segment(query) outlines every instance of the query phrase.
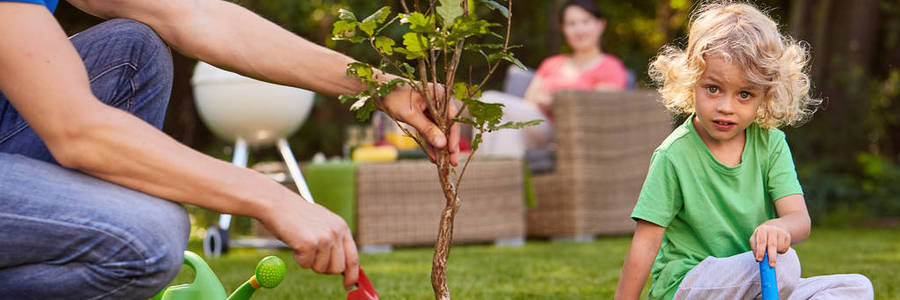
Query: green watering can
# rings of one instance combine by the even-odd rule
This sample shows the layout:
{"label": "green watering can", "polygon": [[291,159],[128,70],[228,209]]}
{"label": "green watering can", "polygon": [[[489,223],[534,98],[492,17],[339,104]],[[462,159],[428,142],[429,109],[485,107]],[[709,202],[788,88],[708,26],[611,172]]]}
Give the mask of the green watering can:
{"label": "green watering can", "polygon": [[149,300],[248,300],[255,291],[260,288],[275,288],[284,278],[286,270],[285,262],[276,256],[269,256],[264,258],[258,263],[254,275],[228,297],[224,287],[208,265],[199,255],[189,251],[184,252],[184,264],[194,269],[195,277],[192,283],[173,286],[164,289]]}

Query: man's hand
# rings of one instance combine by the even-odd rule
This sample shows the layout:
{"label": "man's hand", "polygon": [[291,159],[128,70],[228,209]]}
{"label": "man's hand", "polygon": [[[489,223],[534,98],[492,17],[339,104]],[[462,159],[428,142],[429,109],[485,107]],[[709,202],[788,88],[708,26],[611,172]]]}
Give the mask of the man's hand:
{"label": "man's hand", "polygon": [[774,268],[776,264],[776,253],[785,253],[789,248],[791,244],[791,234],[785,229],[777,225],[767,222],[758,226],[750,238],[750,244],[757,262],[761,262],[768,251],[769,262],[770,266]]}
{"label": "man's hand", "polygon": [[295,261],[303,268],[310,268],[317,273],[334,274],[344,274],[344,288],[348,290],[352,288],[358,280],[359,262],[357,247],[353,239],[352,234],[343,219],[320,205],[308,202],[288,191],[283,198],[276,200],[261,219],[266,228],[273,232],[276,236],[294,250]]}
{"label": "man's hand", "polygon": [[[423,96],[415,91],[410,87],[406,85],[402,85],[384,98],[384,104],[386,112],[400,121],[408,124],[414,127],[427,141],[427,143],[436,148],[440,148],[449,147],[451,164],[455,166],[458,164],[460,132],[459,131],[459,125],[455,122],[451,127],[449,137],[449,144],[447,138],[438,126],[428,116],[428,106]],[[435,89],[428,89],[428,92],[437,91],[438,97],[443,97],[444,91],[443,86],[439,86]],[[455,116],[457,109],[451,104],[447,112],[448,116]],[[434,150],[430,148],[425,150],[432,159],[436,158]]]}

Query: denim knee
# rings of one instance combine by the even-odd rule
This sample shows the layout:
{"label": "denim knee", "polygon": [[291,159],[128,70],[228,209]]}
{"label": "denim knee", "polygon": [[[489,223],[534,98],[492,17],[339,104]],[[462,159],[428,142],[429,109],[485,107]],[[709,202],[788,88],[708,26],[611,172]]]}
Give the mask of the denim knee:
{"label": "denim knee", "polygon": [[172,57],[168,47],[161,38],[152,28],[145,24],[135,20],[129,19],[119,18],[110,20],[98,26],[100,30],[104,30],[110,39],[114,39],[123,43],[130,44],[132,51],[138,51],[132,54],[133,57],[139,57],[145,65],[138,68],[148,65],[159,65],[161,73],[170,74],[166,79],[171,82],[171,74],[173,70],[172,63]]}
{"label": "denim knee", "polygon": [[139,220],[123,221],[128,224],[120,224],[118,230],[121,242],[120,251],[116,251],[103,262],[97,264],[95,271],[102,277],[101,281],[117,282],[120,288],[109,296],[147,299],[152,296],[171,282],[180,270],[183,260],[183,254],[186,249],[190,225],[186,212],[180,205],[164,200],[159,200],[155,203],[147,203],[133,208],[142,211],[145,217]]}
{"label": "denim knee", "polygon": [[157,33],[146,24],[130,19],[112,19],[73,36],[71,39],[81,55],[89,74],[93,91],[98,98],[109,105],[118,107],[133,114],[158,128],[162,126],[173,83],[173,64],[170,50]]}
{"label": "denim knee", "polygon": [[137,286],[147,291],[148,298],[166,286],[173,280],[180,270],[182,265],[184,252],[187,246],[190,225],[187,214],[181,206],[173,203],[167,203],[172,205],[158,209],[154,214],[153,219],[150,223],[154,232],[151,236],[138,237],[146,243],[145,249],[149,249],[148,255],[145,259],[146,265],[141,281]]}

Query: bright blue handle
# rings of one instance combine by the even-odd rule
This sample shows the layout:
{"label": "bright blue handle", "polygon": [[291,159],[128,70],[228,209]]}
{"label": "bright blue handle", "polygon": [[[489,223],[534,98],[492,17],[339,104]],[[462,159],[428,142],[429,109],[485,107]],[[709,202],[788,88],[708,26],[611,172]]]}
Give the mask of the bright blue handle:
{"label": "bright blue handle", "polygon": [[775,269],[769,266],[769,259],[767,253],[766,253],[763,260],[759,264],[761,284],[762,294],[762,300],[779,300],[778,293]]}

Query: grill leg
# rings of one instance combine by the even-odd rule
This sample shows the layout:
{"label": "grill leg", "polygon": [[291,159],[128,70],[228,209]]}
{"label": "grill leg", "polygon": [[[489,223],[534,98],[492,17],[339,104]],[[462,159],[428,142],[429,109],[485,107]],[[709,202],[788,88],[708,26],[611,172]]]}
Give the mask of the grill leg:
{"label": "grill leg", "polygon": [[292,178],[301,196],[311,203],[315,203],[310,191],[302,174],[299,166],[294,156],[286,139],[282,138],[278,140],[277,145]]}

